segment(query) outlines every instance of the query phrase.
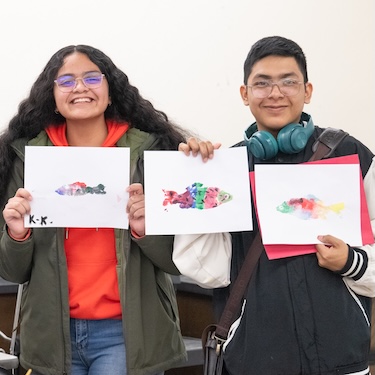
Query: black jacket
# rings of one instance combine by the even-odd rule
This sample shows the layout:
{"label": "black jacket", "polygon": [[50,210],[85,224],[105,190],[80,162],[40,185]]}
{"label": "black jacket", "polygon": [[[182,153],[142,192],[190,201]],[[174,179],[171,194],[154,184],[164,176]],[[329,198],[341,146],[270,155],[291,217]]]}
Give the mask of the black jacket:
{"label": "black jacket", "polygon": [[[365,250],[350,247],[348,263],[340,273],[335,273],[319,266],[315,254],[285,258],[269,261],[264,251],[247,291],[244,312],[237,322],[237,329],[227,342],[224,357],[227,370],[230,375],[333,375],[353,373],[367,368],[370,343],[370,322],[371,298],[353,293],[344,283],[342,274],[348,271],[357,259],[361,259],[363,263],[357,262],[361,270],[355,275],[356,280],[362,277],[368,266],[368,256]],[[246,253],[258,230],[257,223],[254,219],[254,231],[232,233],[233,248],[231,273],[232,285],[242,264]],[[366,175],[374,155],[366,147],[353,137],[349,136],[337,148],[332,157],[354,154],[359,154],[362,175]],[[304,150],[297,154],[280,154],[265,163],[300,163],[308,161],[312,154],[312,145],[324,129],[316,127]],[[218,317],[225,303],[230,287],[214,291],[215,311]],[[266,161],[256,160],[249,154],[249,167],[252,172],[255,164]],[[235,146],[245,145],[242,141]],[[355,252],[362,256],[356,257]],[[257,217],[253,211],[253,218]]]}

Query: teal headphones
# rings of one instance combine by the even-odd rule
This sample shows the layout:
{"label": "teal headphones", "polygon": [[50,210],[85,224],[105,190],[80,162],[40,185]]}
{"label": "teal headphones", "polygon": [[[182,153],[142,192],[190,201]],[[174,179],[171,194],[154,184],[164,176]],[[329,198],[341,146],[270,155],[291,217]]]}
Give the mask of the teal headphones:
{"label": "teal headphones", "polygon": [[266,131],[257,131],[257,126],[255,122],[247,128],[244,133],[244,137],[248,150],[257,158],[264,160],[269,159],[277,155],[278,151],[288,154],[297,153],[304,149],[314,129],[314,125],[311,116],[303,112],[302,111],[301,119],[301,123],[296,124],[294,123],[287,125],[279,131],[277,139],[270,133]]}

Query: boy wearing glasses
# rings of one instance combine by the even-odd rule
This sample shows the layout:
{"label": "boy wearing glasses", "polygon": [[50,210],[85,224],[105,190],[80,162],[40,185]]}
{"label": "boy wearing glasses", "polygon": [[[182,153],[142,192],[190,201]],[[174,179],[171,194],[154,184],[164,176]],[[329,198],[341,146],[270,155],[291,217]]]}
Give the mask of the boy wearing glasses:
{"label": "boy wearing glasses", "polygon": [[[244,297],[241,314],[233,325],[224,347],[225,374],[233,375],[285,375],[350,374],[362,375],[369,374],[369,365],[371,298],[375,296],[375,254],[373,245],[355,248],[330,235],[324,235],[320,237],[322,244],[316,245],[316,254],[269,260],[263,251]],[[254,171],[254,164],[266,163],[285,164],[307,162],[313,153],[312,146],[324,129],[313,125],[311,116],[303,112],[304,104],[310,103],[313,87],[308,80],[305,55],[296,42],[276,36],[261,39],[252,46],[244,65],[244,81],[240,91],[244,104],[249,107],[256,120],[245,132],[245,140],[235,146],[248,145],[249,170]],[[233,284],[243,263],[246,253],[259,230],[254,218],[253,231],[232,233],[228,244],[228,234],[181,235],[175,237],[175,246],[194,247],[196,251],[200,241],[215,251],[226,246],[232,246],[231,280]],[[360,142],[348,135],[330,157],[358,154],[373,228],[375,229],[375,166],[373,160],[374,154]],[[200,152],[205,160],[213,156],[213,149],[220,146],[191,139],[179,147],[187,154]],[[215,309],[220,317],[229,292],[229,288],[214,290]]]}

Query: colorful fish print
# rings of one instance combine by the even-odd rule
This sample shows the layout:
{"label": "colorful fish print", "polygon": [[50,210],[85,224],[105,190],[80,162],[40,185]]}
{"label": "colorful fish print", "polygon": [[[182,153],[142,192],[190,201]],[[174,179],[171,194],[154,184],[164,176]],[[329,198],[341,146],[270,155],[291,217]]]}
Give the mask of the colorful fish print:
{"label": "colorful fish print", "polygon": [[313,219],[326,219],[327,214],[331,212],[338,214],[340,214],[345,207],[344,203],[337,203],[330,205],[324,205],[323,201],[319,200],[319,199],[312,195],[307,195],[306,197],[300,198],[293,198],[287,201],[285,201],[276,208],[279,212],[293,215],[299,218],[304,220]]}
{"label": "colorful fish print", "polygon": [[187,187],[185,192],[181,193],[180,194],[174,191],[168,190],[163,189],[164,197],[163,206],[178,204],[180,208],[186,208],[207,209],[217,207],[222,204],[230,201],[234,198],[232,195],[216,187],[205,187],[201,182],[196,182],[191,185]]}
{"label": "colorful fish print", "polygon": [[87,194],[106,194],[105,187],[103,184],[98,184],[97,186],[93,187],[87,186],[85,183],[81,182],[75,182],[71,184],[63,185],[54,191],[60,195],[75,196],[79,196]]}

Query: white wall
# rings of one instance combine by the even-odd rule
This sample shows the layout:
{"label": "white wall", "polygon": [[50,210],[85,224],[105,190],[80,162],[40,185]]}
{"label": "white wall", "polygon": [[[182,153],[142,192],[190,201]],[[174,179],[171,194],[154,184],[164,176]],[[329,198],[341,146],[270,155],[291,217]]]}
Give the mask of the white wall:
{"label": "white wall", "polygon": [[40,0],[8,1],[0,4],[0,35],[2,47],[0,62],[1,79],[0,102],[0,129],[4,128],[17,109],[18,104],[27,94],[32,84],[52,54],[57,50],[69,44],[90,44],[102,50],[128,75],[132,84],[138,87],[142,95],[180,124],[197,132],[202,136],[229,146],[242,139],[243,131],[253,120],[248,108],[243,105],[239,95],[239,87],[242,82],[242,65],[248,51],[253,43],[264,36],[281,35],[292,39],[301,45],[307,57],[309,77],[314,86],[313,102],[304,108],[312,115],[315,124],[325,127],[342,127],[375,151],[375,6],[373,0],[193,0],[186,1],[176,0],[66,0],[62,1]]}

